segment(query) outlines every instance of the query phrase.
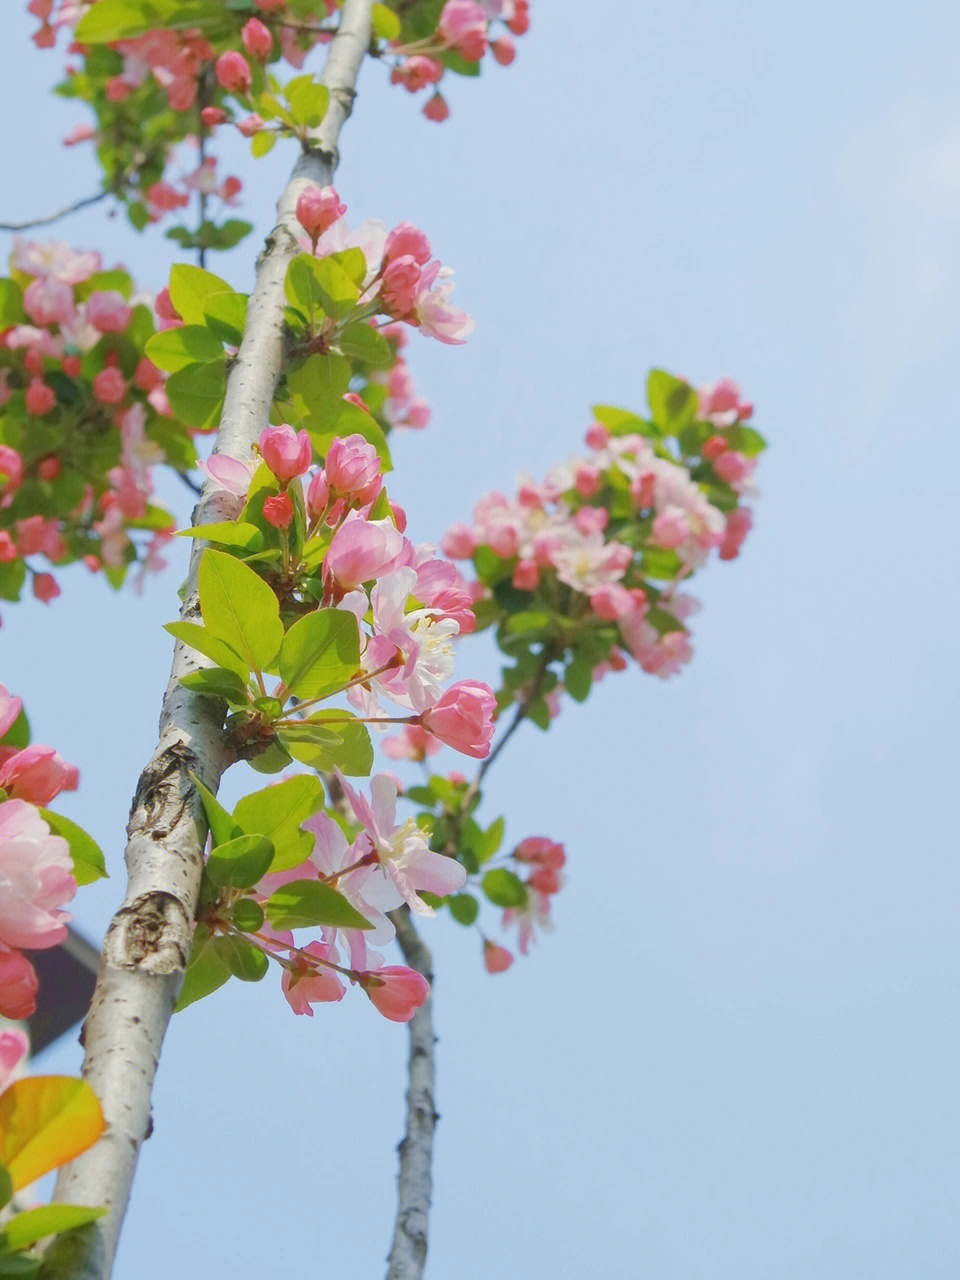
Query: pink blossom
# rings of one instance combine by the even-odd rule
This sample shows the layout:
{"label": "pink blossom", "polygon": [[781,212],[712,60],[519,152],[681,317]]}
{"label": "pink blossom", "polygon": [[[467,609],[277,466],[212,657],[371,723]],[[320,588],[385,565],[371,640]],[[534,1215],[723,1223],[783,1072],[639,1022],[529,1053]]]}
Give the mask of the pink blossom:
{"label": "pink blossom", "polygon": [[477,61],[483,57],[487,46],[487,17],[482,5],[475,0],[447,0],[439,19],[437,33],[447,46],[456,50],[468,61]]}
{"label": "pink blossom", "polygon": [[667,505],[654,519],[651,531],[652,541],[662,548],[670,549],[679,548],[690,535],[690,526],[685,512],[681,507]]}
{"label": "pink blossom", "polygon": [[462,680],[450,687],[431,709],[423,713],[420,720],[424,727],[446,745],[475,758],[487,758],[495,726],[496,699],[491,689],[484,683],[471,680]]}
{"label": "pink blossom", "polygon": [[259,437],[259,449],[265,463],[281,482],[286,483],[307,471],[312,463],[313,451],[311,439],[305,430],[296,431],[287,424],[266,427]]}
{"label": "pink blossom", "polygon": [[587,430],[585,438],[587,444],[591,449],[598,450],[604,449],[610,440],[610,435],[608,429],[599,422],[593,422]]}
{"label": "pink blossom", "polygon": [[756,459],[749,459],[742,453],[736,450],[728,449],[715,459],[713,464],[716,474],[724,481],[734,487],[738,487],[751,476],[756,467]]}
{"label": "pink blossom", "polygon": [[117,290],[93,291],[85,301],[85,319],[101,333],[115,333],[124,332],[128,327],[133,314],[122,295]]}
{"label": "pink blossom", "polygon": [[725,531],[719,549],[719,557],[723,560],[731,560],[738,556],[742,544],[752,526],[752,513],[749,508],[738,507],[727,515]]}
{"label": "pink blossom", "polygon": [[228,492],[240,497],[246,497],[252,477],[251,468],[242,462],[226,454],[213,453],[206,461],[199,463],[200,469],[206,473],[215,483]]}
{"label": "pink blossom", "polygon": [[63,941],[70,916],[60,908],[75,895],[76,887],[67,841],[51,834],[49,827],[33,806],[20,799],[11,799],[0,803],[0,944],[6,947],[40,949],[54,946]]}
{"label": "pink blossom", "polygon": [[452,559],[470,559],[476,549],[477,543],[472,530],[467,524],[457,524],[450,527],[441,542],[441,547],[444,553]]}
{"label": "pink blossom", "polygon": [[63,139],[63,145],[68,147],[76,145],[80,143],[92,140],[97,136],[96,132],[93,127],[87,124],[79,124],[72,127],[68,133]]}
{"label": "pink blossom", "polygon": [[428,544],[418,550],[417,577],[413,593],[430,612],[436,616],[450,619],[457,623],[461,635],[474,632],[476,621],[472,607],[473,599],[466,581],[455,566],[447,562],[434,558],[432,546]]}
{"label": "pink blossom", "polygon": [[369,999],[383,1016],[394,1022],[407,1022],[425,1002],[430,992],[430,985],[423,976],[414,970],[400,966],[386,966],[362,975],[358,979]]}
{"label": "pink blossom", "polygon": [[268,523],[280,530],[288,529],[294,518],[294,507],[288,492],[283,490],[281,493],[265,498],[263,504],[263,514]]}
{"label": "pink blossom", "polygon": [[411,313],[420,293],[421,268],[412,256],[407,255],[395,258],[388,263],[383,273],[381,289],[381,301],[383,308],[391,315],[402,318]]}
{"label": "pink blossom", "polygon": [[23,297],[23,307],[35,325],[46,326],[54,324],[64,324],[74,319],[76,311],[72,286],[52,276],[36,278],[26,287]]}
{"label": "pink blossom", "polygon": [[[13,1020],[23,1020],[32,1016],[36,1009],[36,998],[39,984],[34,968],[21,952],[0,947],[0,1016]],[[0,878],[0,896],[3,892],[3,882]]]}
{"label": "pink blossom", "polygon": [[729,427],[739,420],[747,420],[753,413],[753,404],[742,400],[739,385],[732,378],[723,378],[718,381],[698,390],[698,415],[701,420],[710,422],[717,427]]}
{"label": "pink blossom", "polygon": [[18,237],[14,239],[11,265],[30,276],[51,277],[69,285],[81,284],[101,269],[101,255],[94,251],[80,251],[63,242],[41,242],[27,241]]}
{"label": "pink blossom", "polygon": [[515,962],[511,951],[485,938],[483,946],[485,968],[489,973],[494,974],[506,971]]}
{"label": "pink blossom", "polygon": [[515,35],[525,34],[529,29],[530,22],[529,13],[529,0],[512,0],[512,12],[506,20],[509,30]]}
{"label": "pink blossom", "polygon": [[330,493],[336,497],[347,497],[360,506],[371,501],[376,497],[382,483],[379,457],[374,447],[359,434],[355,433],[343,438],[335,437],[331,442],[324,461],[324,472]]}
{"label": "pink blossom", "polygon": [[500,65],[505,66],[512,64],[516,55],[516,48],[512,39],[508,35],[503,35],[491,42],[491,50],[495,59]]}
{"label": "pink blossom", "polygon": [[406,59],[391,72],[391,83],[402,84],[410,92],[416,92],[440,81],[443,74],[443,65],[429,56],[415,55]]}
{"label": "pink blossom", "polygon": [[410,223],[401,222],[388,234],[384,248],[384,263],[389,263],[399,258],[410,257],[421,267],[429,262],[431,255],[430,243],[424,233]]}
{"label": "pink blossom", "polygon": [[398,565],[404,546],[404,538],[389,520],[369,521],[354,513],[347,519],[334,536],[324,558],[324,574],[334,580],[341,589],[348,590],[369,581],[383,577]]}
{"label": "pink blossom", "polygon": [[324,472],[320,471],[313,476],[307,489],[306,498],[306,507],[309,514],[312,518],[318,518],[328,507],[330,500],[330,493]]}
{"label": "pink blossom", "polygon": [[[294,1012],[300,1015],[313,1016],[312,1004],[322,1002],[336,1002],[342,999],[346,989],[335,972],[320,965],[310,964],[300,952],[291,951],[289,967],[285,965],[281,985],[284,995]],[[320,961],[337,962],[338,957],[334,945],[317,941],[313,941],[300,950]]]}
{"label": "pink blossom", "polygon": [[44,603],[48,603],[62,593],[53,575],[48,572],[41,572],[33,574],[32,585],[32,591],[35,598]]}
{"label": "pink blossom", "polygon": [[520,559],[517,564],[512,575],[512,585],[519,590],[534,591],[538,585],[540,578],[540,570],[535,560],[529,559]]}
{"label": "pink blossom", "polygon": [[632,612],[637,607],[634,598],[628,590],[618,583],[602,585],[590,595],[590,605],[596,615],[606,620],[614,621]]}
{"label": "pink blossom", "polygon": [[502,919],[503,927],[507,928],[515,924],[517,928],[517,941],[522,955],[528,955],[530,944],[534,940],[537,927],[547,929],[551,928],[550,911],[550,896],[541,893],[532,887],[527,887],[527,901],[524,907],[506,909]]}
{"label": "pink blossom", "polygon": [[[172,211],[176,209],[186,207],[189,203],[189,195],[185,192],[179,192],[169,183],[163,181],[152,184],[147,191],[147,200],[152,209],[160,213]],[[160,298],[158,294],[157,303],[157,315],[164,315],[160,308]]]}
{"label": "pink blossom", "polygon": [[[16,1069],[28,1054],[30,1043],[28,1035],[22,1030],[15,1028],[5,1028],[0,1033],[0,1093],[5,1089]],[[3,988],[3,955],[0,953],[0,993]],[[28,1016],[30,1015],[10,1015],[3,1012],[3,1000],[0,994],[0,1013],[7,1017]]]}
{"label": "pink blossom", "polygon": [[213,129],[226,122],[229,117],[226,111],[221,108],[212,106],[202,107],[200,114],[202,122],[209,128]]}
{"label": "pink blossom", "polygon": [[413,311],[413,322],[417,324],[423,333],[447,344],[462,344],[473,331],[476,322],[464,311],[450,304],[449,299],[453,289],[452,271],[435,266],[424,271],[420,281],[424,290],[417,299]]}
{"label": "pink blossom", "polygon": [[346,207],[342,203],[336,190],[331,186],[322,187],[308,186],[299,196],[296,207],[296,217],[314,242],[346,213]]}
{"label": "pink blossom", "polygon": [[0,786],[15,798],[39,805],[46,805],[63,790],[76,790],[78,783],[78,771],[76,767],[65,762],[52,747],[35,744],[16,750],[0,747]]}
{"label": "pink blossom", "polygon": [[215,74],[220,85],[229,93],[240,95],[246,94],[252,84],[252,75],[250,67],[243,55],[236,51],[228,50],[219,56],[215,65]]}
{"label": "pink blossom", "polygon": [[251,18],[246,22],[241,31],[241,40],[248,53],[262,61],[269,57],[273,46],[273,38],[269,29],[258,18]]}
{"label": "pink blossom", "polygon": [[[387,910],[404,900],[416,914],[433,915],[433,910],[417,894],[421,889],[442,897],[460,890],[466,881],[466,869],[453,858],[430,850],[426,838],[412,817],[396,826],[397,784],[385,774],[378,774],[370,780],[371,800],[358,793],[341,777],[341,785],[357,819],[362,824],[369,851],[375,856],[385,878],[383,888],[392,888],[399,900],[370,898],[371,884],[364,883],[364,896]],[[359,850],[363,835],[357,839]]]}
{"label": "pink blossom", "polygon": [[251,113],[236,122],[236,127],[243,137],[250,138],[264,129],[265,122],[261,116],[257,113]]}
{"label": "pink blossom", "polygon": [[4,685],[0,684],[0,740],[4,736],[19,717],[22,707],[22,701],[20,697],[10,694],[8,690]]}
{"label": "pink blossom", "polygon": [[7,530],[0,530],[0,564],[5,563],[10,563],[19,558],[19,552],[16,545]]}

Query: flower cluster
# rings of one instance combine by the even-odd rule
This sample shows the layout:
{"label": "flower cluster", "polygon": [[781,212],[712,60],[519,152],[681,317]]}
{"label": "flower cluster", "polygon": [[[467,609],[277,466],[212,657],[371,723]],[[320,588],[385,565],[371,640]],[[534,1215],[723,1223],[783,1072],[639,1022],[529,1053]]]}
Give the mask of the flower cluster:
{"label": "flower cluster", "polygon": [[751,511],[743,505],[764,439],[743,421],[752,411],[729,379],[697,392],[682,381],[656,370],[649,382],[651,418],[600,405],[586,437],[588,453],[550,471],[542,484],[523,476],[513,499],[494,492],[478,502],[471,525],[455,525],[443,539],[443,550],[454,559],[472,559],[478,576],[476,611],[482,625],[498,624],[497,641],[515,664],[506,674],[500,703],[521,699],[531,717],[543,724],[551,717],[560,683],[578,700],[586,696],[592,680],[625,667],[629,653],[646,672],[667,678],[692,657],[687,621],[698,605],[678,587],[716,551],[721,559],[735,558],[751,525]]}
{"label": "flower cluster", "polygon": [[77,886],[68,841],[52,831],[50,823],[38,806],[46,805],[62,791],[77,788],[78,770],[65,762],[52,747],[29,744],[21,700],[0,684],[0,1015],[13,1019],[27,1018],[36,1010],[37,975],[23,951],[50,948],[64,940],[70,915],[61,908],[74,897]]}
{"label": "flower cluster", "polygon": [[163,462],[185,472],[195,464],[191,434],[175,421],[166,395],[164,375],[144,355],[144,347],[158,326],[151,297],[134,293],[130,277],[122,269],[104,270],[98,253],[77,251],[64,244],[16,240],[8,279],[0,279],[0,598],[16,600],[29,573],[34,595],[45,602],[60,593],[54,576],[35,559],[57,566],[82,558],[92,571],[103,569],[116,586],[135,561],[150,569],[163,566],[158,551],[172,532],[173,517],[152,503],[152,465]]}
{"label": "flower cluster", "polygon": [[487,52],[502,66],[510,65],[516,57],[515,37],[526,33],[530,24],[528,0],[446,0],[433,29],[426,13],[409,15],[404,35],[392,43],[390,51],[394,58],[390,83],[401,85],[410,92],[431,91],[422,112],[430,121],[441,122],[450,116],[449,106],[438,87],[445,73],[475,74]]}

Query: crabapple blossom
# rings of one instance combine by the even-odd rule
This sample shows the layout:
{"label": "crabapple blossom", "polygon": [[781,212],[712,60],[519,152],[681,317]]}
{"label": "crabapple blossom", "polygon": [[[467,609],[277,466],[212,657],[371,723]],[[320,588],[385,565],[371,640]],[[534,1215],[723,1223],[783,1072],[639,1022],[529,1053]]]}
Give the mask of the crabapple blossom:
{"label": "crabapple blossom", "polygon": [[[29,1038],[25,1032],[17,1028],[6,1028],[0,1032],[0,1093],[6,1087],[17,1068],[29,1052]],[[3,989],[3,980],[0,974],[0,989]],[[0,964],[2,964],[2,956],[0,956]]]}
{"label": "crabapple blossom", "polygon": [[85,319],[101,333],[122,333],[128,328],[133,313],[120,292],[113,290],[92,292],[86,300],[84,308]]}
{"label": "crabapple blossom", "polygon": [[287,424],[265,428],[259,438],[258,447],[265,463],[281,482],[285,483],[305,473],[311,465],[313,454],[313,447],[308,433],[303,429],[296,431]]}
{"label": "crabapple blossom", "polygon": [[419,973],[403,966],[385,966],[358,976],[365,994],[384,1017],[394,1022],[407,1022],[424,1003],[430,994],[429,982]]}
{"label": "crabapple blossom", "polygon": [[249,64],[242,54],[236,51],[230,50],[220,55],[215,64],[215,74],[220,85],[229,93],[240,95],[246,94],[252,84],[252,76]]}
{"label": "crabapple blossom", "polygon": [[314,242],[346,213],[346,206],[342,203],[336,190],[331,186],[322,187],[308,186],[299,196],[296,207],[296,217],[304,229]]}
{"label": "crabapple blossom", "polygon": [[494,729],[495,697],[489,686],[475,680],[462,680],[450,687],[430,709],[421,715],[419,723],[442,742],[469,756],[482,759],[489,755]]}
{"label": "crabapple blossom", "polygon": [[74,897],[76,886],[66,840],[51,834],[49,827],[31,803],[15,798],[0,802],[0,944],[8,948],[44,949],[59,944],[65,937],[70,915],[62,910],[62,905]]}
{"label": "crabapple blossom", "polygon": [[19,950],[9,950],[0,945],[0,1016],[13,1020],[22,1020],[30,1017],[36,1011],[36,999],[39,985],[35,969]]}
{"label": "crabapple blossom", "polygon": [[9,795],[34,804],[46,805],[64,790],[76,790],[78,783],[78,771],[76,767],[65,762],[53,747],[32,744],[20,749],[0,746],[0,787]]}
{"label": "crabapple blossom", "polygon": [[514,958],[511,952],[502,946],[493,942],[488,939],[484,939],[483,945],[484,965],[488,972],[492,974],[504,972],[513,964]]}

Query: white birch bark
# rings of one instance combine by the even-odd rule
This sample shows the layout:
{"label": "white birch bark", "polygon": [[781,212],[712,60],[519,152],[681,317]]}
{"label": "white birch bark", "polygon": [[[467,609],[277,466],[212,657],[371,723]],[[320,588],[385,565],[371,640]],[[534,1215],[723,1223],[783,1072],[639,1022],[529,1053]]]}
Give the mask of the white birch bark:
{"label": "white birch bark", "polygon": [[[406,1132],[398,1147],[399,1163],[397,1189],[397,1210],[393,1239],[388,1259],[387,1280],[421,1280],[427,1255],[429,1210],[431,1204],[433,1139],[437,1118],[434,1099],[435,1079],[435,1036],[433,1031],[431,994],[408,1024],[409,1042]],[[397,940],[406,962],[433,984],[432,957],[415,928],[408,908],[404,906],[390,914],[397,930]]]}
{"label": "white birch bark", "polygon": [[[140,777],[128,825],[126,895],[106,934],[96,990],[81,1035],[85,1047],[84,1076],[100,1099],[107,1122],[106,1133],[96,1145],[60,1172],[54,1197],[57,1202],[109,1206],[109,1215],[54,1244],[45,1258],[41,1280],[104,1280],[109,1276],[141,1144],[151,1131],[151,1092],[163,1038],[173,1010],[189,954],[207,826],[189,771],[195,771],[213,791],[232,758],[222,728],[222,708],[213,700],[187,692],[177,677],[210,663],[179,643],[162,706],[158,747]],[[337,161],[339,132],[352,107],[358,70],[369,47],[372,0],[345,0],[339,30],[329,48],[322,78],[332,94],[328,113],[296,165],[278,204],[278,221],[259,260],[243,341],[229,376],[216,450],[250,462],[251,447],[266,424],[283,360],[284,281],[288,262],[299,251],[295,206],[304,186],[330,184]],[[223,519],[223,494],[208,482],[194,513],[195,525]],[[197,545],[191,560],[182,618],[199,621],[195,574],[202,547]]]}

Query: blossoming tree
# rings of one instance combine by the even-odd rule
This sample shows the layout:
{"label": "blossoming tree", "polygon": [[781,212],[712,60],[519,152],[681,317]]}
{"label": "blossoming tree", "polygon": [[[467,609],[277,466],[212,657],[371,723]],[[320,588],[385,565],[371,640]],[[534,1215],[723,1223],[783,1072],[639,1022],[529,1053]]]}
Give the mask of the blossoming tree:
{"label": "blossoming tree", "polygon": [[[113,200],[148,235],[161,223],[186,256],[155,295],[91,251],[18,237],[0,293],[0,598],[56,600],[59,574],[77,560],[115,585],[159,568],[177,517],[152,502],[154,468],[174,469],[200,499],[181,534],[194,540],[163,703],[158,746],[141,774],[128,826],[126,893],[105,936],[97,988],[85,1020],[83,1081],[27,1076],[0,1094],[0,1154],[12,1190],[61,1165],[53,1206],[14,1215],[0,1230],[0,1273],[64,1278],[108,1276],[150,1113],[153,1078],[171,1015],[231,981],[261,981],[273,967],[292,1011],[308,1016],[357,987],[383,1017],[410,1026],[410,1081],[389,1277],[421,1276],[426,1254],[433,1127],[432,959],[415,922],[442,910],[479,933],[485,969],[500,974],[549,922],[567,854],[553,834],[505,838],[505,819],[479,816],[487,771],[525,719],[546,730],[566,697],[582,702],[600,677],[634,667],[666,679],[691,659],[689,579],[712,557],[735,559],[752,522],[745,499],[763,442],[736,385],[727,379],[699,389],[659,369],[649,375],[645,411],[595,405],[580,456],[486,498],[436,546],[418,540],[388,493],[391,432],[428,425],[405,358],[411,330],[448,345],[466,341],[473,321],[451,301],[452,277],[416,226],[351,225],[332,176],[364,59],[387,66],[392,84],[425,96],[424,115],[445,121],[444,76],[478,74],[488,57],[508,66],[530,19],[523,0],[30,0],[39,48],[70,44],[64,92],[88,110],[66,141],[95,146],[104,184],[93,200]],[[46,807],[79,776],[52,748],[33,744],[19,696],[0,685],[0,1014],[15,1022],[43,1000],[27,953],[62,941],[74,891],[104,871],[103,855],[86,833]],[[209,269],[211,257],[252,231],[234,215],[242,182],[218,171],[217,140],[237,129],[256,158],[287,140],[296,159],[247,295]],[[469,634],[489,627],[505,659],[499,689],[454,672]],[[376,742],[388,760],[420,761],[425,781],[407,788],[374,761]],[[216,798],[221,776],[237,765],[251,782],[231,813]],[[0,1032],[0,1075],[14,1074],[27,1043],[14,1027]],[[474,774],[432,772],[428,762],[446,745],[476,763]],[[183,177],[181,158],[194,147],[198,163]]]}

